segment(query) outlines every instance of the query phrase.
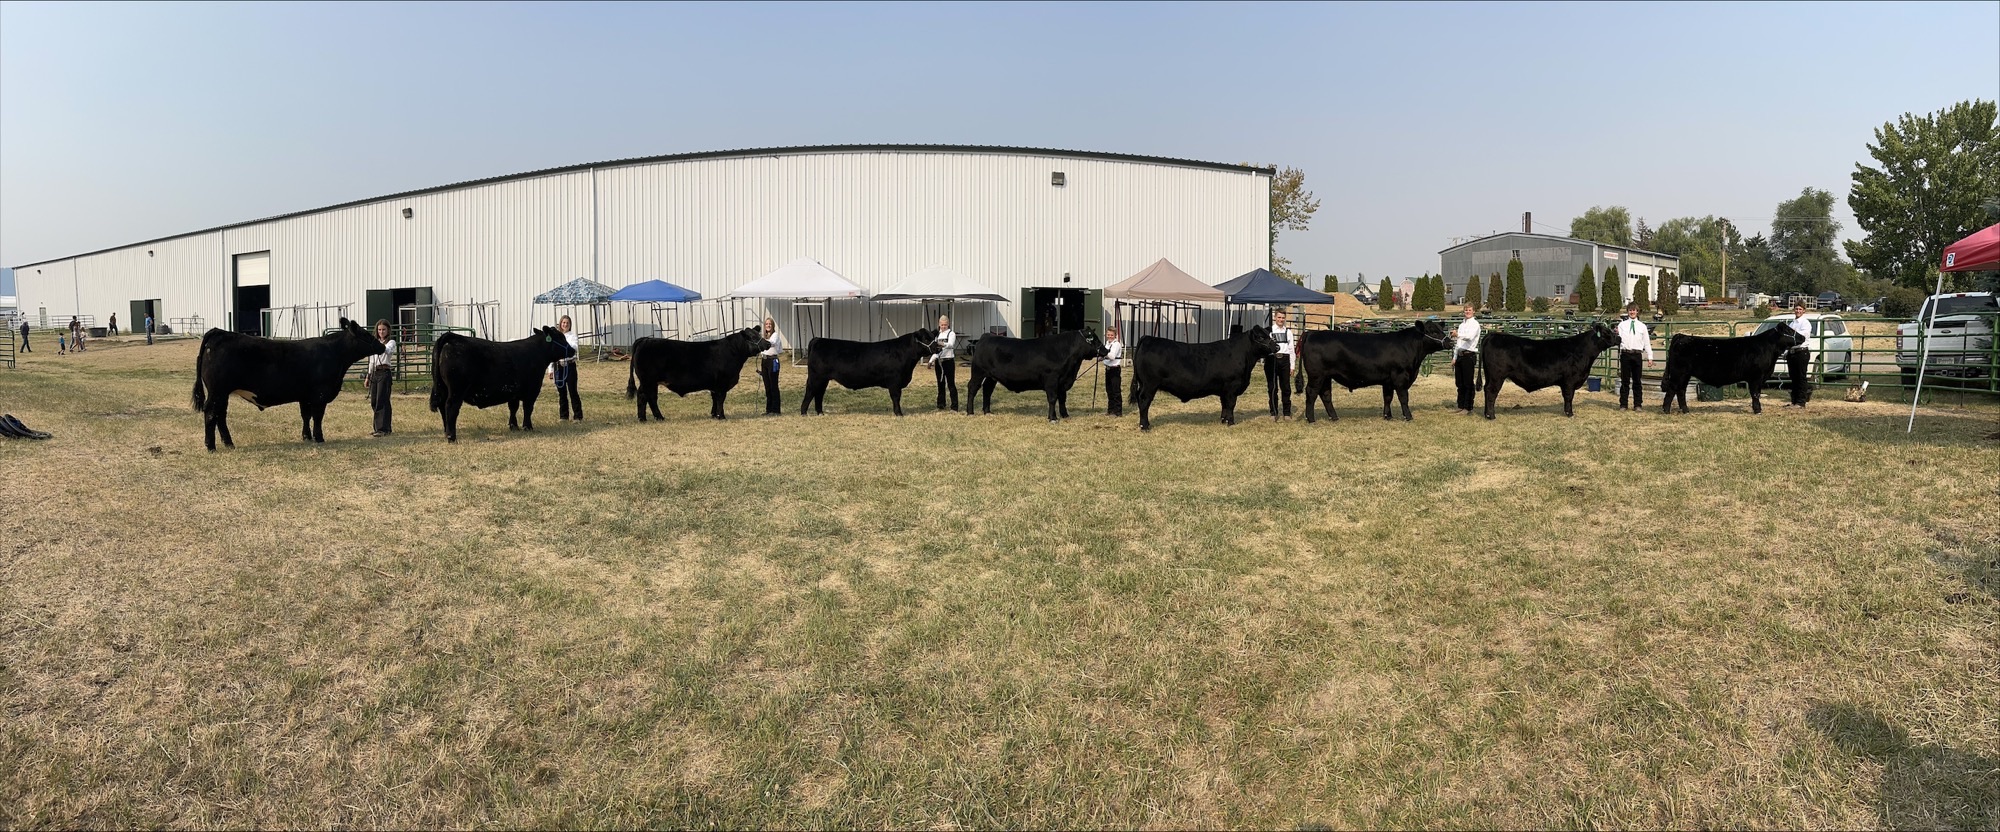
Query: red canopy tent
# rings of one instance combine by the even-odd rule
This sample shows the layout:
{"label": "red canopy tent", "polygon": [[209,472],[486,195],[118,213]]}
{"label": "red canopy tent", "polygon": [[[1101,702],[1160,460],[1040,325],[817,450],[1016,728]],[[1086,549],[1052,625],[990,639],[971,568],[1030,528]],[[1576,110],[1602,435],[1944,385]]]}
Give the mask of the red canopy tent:
{"label": "red canopy tent", "polygon": [[1944,252],[1941,265],[1941,272],[1974,271],[2000,269],[2000,224],[1995,224],[1977,232],[1947,247]]}
{"label": "red canopy tent", "polygon": [[[2000,269],[2000,224],[1995,224],[1974,233],[1946,247],[1941,259],[1939,280],[1932,296],[1942,294],[1943,275],[1948,272],[1975,271]],[[1928,358],[1930,339],[1926,336],[1918,369],[1916,386],[1913,395],[1911,414],[1905,433],[1912,431]],[[1920,333],[1928,333],[1930,325],[1919,319],[1918,326]],[[1935,320],[1937,304],[1928,304]]]}

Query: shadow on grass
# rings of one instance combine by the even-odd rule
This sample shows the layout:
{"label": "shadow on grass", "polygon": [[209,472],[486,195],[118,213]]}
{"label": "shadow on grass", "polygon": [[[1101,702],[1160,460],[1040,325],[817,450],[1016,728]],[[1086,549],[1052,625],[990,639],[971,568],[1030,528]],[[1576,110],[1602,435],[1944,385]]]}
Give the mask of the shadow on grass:
{"label": "shadow on grass", "polygon": [[1811,420],[1814,426],[1854,441],[1877,444],[1917,442],[1971,448],[2000,450],[2000,419],[1989,415],[1918,413],[1913,432],[1905,433],[1910,421],[1906,410],[1899,415],[1846,415],[1818,417]]}
{"label": "shadow on grass", "polygon": [[1879,764],[1882,768],[1874,803],[1881,825],[1893,829],[2000,829],[2000,759],[1943,746],[1914,743],[1908,733],[1868,708],[1850,704],[1820,704],[1807,711],[1806,722],[1847,754]]}

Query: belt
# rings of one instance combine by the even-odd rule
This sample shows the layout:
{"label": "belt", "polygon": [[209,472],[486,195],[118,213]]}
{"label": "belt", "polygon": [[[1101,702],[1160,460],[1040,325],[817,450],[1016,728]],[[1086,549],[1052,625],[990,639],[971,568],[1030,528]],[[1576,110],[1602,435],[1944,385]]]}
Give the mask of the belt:
{"label": "belt", "polygon": [[1643,355],[1643,350],[1633,349],[1621,349],[1620,352],[1622,354]]}

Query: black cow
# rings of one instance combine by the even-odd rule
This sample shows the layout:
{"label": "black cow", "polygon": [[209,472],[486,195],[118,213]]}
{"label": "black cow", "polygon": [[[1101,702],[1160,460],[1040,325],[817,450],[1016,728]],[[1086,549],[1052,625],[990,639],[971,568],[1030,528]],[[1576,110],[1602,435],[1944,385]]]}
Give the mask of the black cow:
{"label": "black cow", "polygon": [[1670,413],[1677,398],[1682,413],[1687,413],[1686,388],[1691,378],[1718,386],[1747,381],[1751,393],[1752,413],[1761,413],[1761,392],[1781,355],[1804,342],[1804,337],[1790,327],[1781,325],[1749,336],[1733,338],[1704,337],[1678,333],[1671,337],[1662,389],[1664,399],[1662,413]]}
{"label": "black cow", "polygon": [[533,430],[532,415],[548,365],[572,355],[566,336],[555,327],[543,326],[521,340],[497,342],[449,332],[439,337],[432,346],[433,384],[430,399],[430,410],[441,413],[447,442],[456,442],[458,417],[464,403],[483,409],[503,402],[509,406],[509,430]]}
{"label": "black cow", "polygon": [[1234,425],[1236,400],[1248,387],[1252,372],[1264,357],[1277,353],[1278,347],[1267,327],[1257,326],[1220,341],[1201,343],[1186,343],[1158,336],[1145,336],[1132,350],[1133,377],[1130,399],[1139,409],[1141,430],[1150,430],[1149,408],[1157,392],[1164,391],[1184,402],[1208,396],[1220,396],[1223,424]]}
{"label": "black cow", "polygon": [[664,419],[658,407],[659,387],[663,384],[678,396],[684,397],[690,393],[705,390],[711,393],[711,419],[725,419],[724,405],[728,392],[738,384],[745,361],[772,346],[761,334],[761,327],[749,327],[718,339],[696,342],[650,337],[639,338],[633,343],[628,378],[627,399],[637,399],[638,421],[646,422],[649,408],[654,418]]}
{"label": "black cow", "polygon": [[828,383],[835,381],[850,389],[881,387],[888,389],[894,414],[902,417],[901,394],[910,382],[916,362],[940,350],[935,341],[937,333],[932,330],[920,329],[899,337],[875,342],[863,342],[817,337],[808,342],[807,376],[800,414],[823,413],[823,399]]}
{"label": "black cow", "polygon": [[969,361],[971,375],[967,389],[966,414],[974,414],[974,398],[983,394],[983,412],[990,414],[991,398],[996,384],[1016,393],[1039,389],[1047,395],[1049,421],[1068,417],[1067,396],[1076,381],[1082,362],[1106,355],[1106,348],[1093,330],[1086,329],[1026,339],[990,335],[980,339]]}
{"label": "black cow", "polygon": [[1306,377],[1305,419],[1310,423],[1316,421],[1314,413],[1315,401],[1323,403],[1331,421],[1339,418],[1331,399],[1331,388],[1336,382],[1351,392],[1365,386],[1382,386],[1383,419],[1393,420],[1392,403],[1400,396],[1403,419],[1412,420],[1408,395],[1426,355],[1451,347],[1452,336],[1439,321],[1424,319],[1407,328],[1385,333],[1334,331],[1304,332],[1299,347],[1301,365]]}
{"label": "black cow", "polygon": [[1563,338],[1533,339],[1501,332],[1485,333],[1480,342],[1480,358],[1484,368],[1484,418],[1495,419],[1495,402],[1503,383],[1510,381],[1530,392],[1557,385],[1562,393],[1564,416],[1573,417],[1573,399],[1575,391],[1586,383],[1592,365],[1603,351],[1618,346],[1619,340],[1612,328],[1599,321],[1584,331]]}
{"label": "black cow", "polygon": [[225,446],[234,448],[227,422],[228,397],[237,396],[261,409],[296,402],[300,405],[303,441],[323,442],[322,423],[326,405],[339,394],[346,371],[358,360],[385,352],[383,344],[358,324],[343,317],[339,319],[339,331],[310,339],[280,341],[213,328],[204,334],[199,350],[191,401],[194,409],[204,413],[205,446],[213,452],[218,431]]}

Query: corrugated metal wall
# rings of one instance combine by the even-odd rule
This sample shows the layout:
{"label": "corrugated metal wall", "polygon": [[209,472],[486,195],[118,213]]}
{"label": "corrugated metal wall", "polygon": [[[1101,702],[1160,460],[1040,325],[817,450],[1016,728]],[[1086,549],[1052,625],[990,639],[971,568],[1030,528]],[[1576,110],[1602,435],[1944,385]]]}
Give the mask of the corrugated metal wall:
{"label": "corrugated metal wall", "polygon": [[1629,301],[1638,277],[1654,277],[1659,268],[1673,269],[1677,262],[1675,258],[1602,246],[1589,242],[1510,234],[1501,234],[1441,252],[1440,267],[1455,298],[1464,288],[1467,278],[1476,273],[1484,284],[1493,273],[1504,275],[1515,250],[1520,252],[1528,295],[1554,297],[1560,301],[1576,289],[1582,269],[1588,263],[1600,285],[1605,266],[1616,267],[1621,277],[1624,297]]}
{"label": "corrugated metal wall", "polygon": [[[574,277],[592,277],[614,288],[658,277],[717,297],[798,257],[814,258],[873,293],[933,264],[953,267],[1013,298],[1034,285],[1103,288],[1164,257],[1211,285],[1268,264],[1269,175],[1140,162],[1015,153],[869,151],[810,153],[657,162],[565,172],[341,208],[33,266],[20,274],[21,307],[32,315],[41,305],[64,318],[80,309],[102,318],[138,299],[161,298],[168,317],[202,316],[210,326],[228,326],[234,255],[270,251],[271,306],[348,303],[362,317],[367,290],[430,286],[440,301],[499,301],[499,338],[554,320],[552,308],[531,306],[531,297]],[[842,302],[830,305],[831,335],[886,338],[883,315],[904,331],[927,317],[920,306]],[[958,327],[969,333],[1019,320],[1013,302],[960,304]],[[699,305],[684,329],[711,329],[720,323],[715,305]],[[745,318],[767,309],[789,324],[786,302],[738,304]],[[1056,171],[1065,173],[1065,186],[1050,184]]]}

